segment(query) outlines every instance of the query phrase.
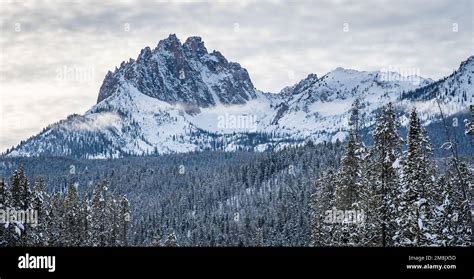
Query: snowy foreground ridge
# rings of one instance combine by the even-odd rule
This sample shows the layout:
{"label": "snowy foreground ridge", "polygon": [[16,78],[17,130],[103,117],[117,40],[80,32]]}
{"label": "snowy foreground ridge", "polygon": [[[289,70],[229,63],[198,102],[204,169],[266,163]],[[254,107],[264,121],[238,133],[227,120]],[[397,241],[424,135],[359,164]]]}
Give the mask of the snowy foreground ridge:
{"label": "snowy foreground ridge", "polygon": [[39,133],[6,152],[6,156],[70,156],[82,158],[114,158],[129,155],[163,154],[209,150],[258,150],[279,149],[285,146],[301,144],[308,140],[316,142],[343,140],[346,136],[348,113],[350,107],[356,98],[360,99],[363,105],[361,112],[363,127],[372,128],[377,108],[391,101],[398,111],[401,124],[406,125],[409,111],[416,105],[424,125],[441,121],[436,99],[442,104],[445,116],[467,113],[469,104],[473,101],[474,56],[468,57],[453,74],[435,82],[418,76],[402,76],[396,72],[379,71],[369,72],[338,68],[321,77],[311,74],[298,83],[275,94],[263,92],[255,89],[247,71],[237,63],[230,62],[218,51],[208,52],[200,37],[190,37],[182,44],[175,35],[170,35],[167,39],[161,40],[154,49],[147,47],[142,50],[137,58],[124,62],[112,72],[107,73],[99,92],[97,104],[83,115],[71,115],[66,119],[49,126]]}

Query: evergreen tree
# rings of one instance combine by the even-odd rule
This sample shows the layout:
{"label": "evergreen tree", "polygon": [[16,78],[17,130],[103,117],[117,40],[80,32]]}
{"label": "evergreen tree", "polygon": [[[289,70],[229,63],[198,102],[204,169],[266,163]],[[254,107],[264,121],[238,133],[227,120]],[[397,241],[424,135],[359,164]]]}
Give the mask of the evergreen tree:
{"label": "evergreen tree", "polygon": [[93,194],[91,203],[91,216],[90,220],[91,244],[93,246],[105,247],[110,239],[111,230],[110,223],[110,215],[108,211],[107,200],[108,200],[107,193],[107,189],[108,181],[102,181],[96,185]]}
{"label": "evergreen tree", "polygon": [[62,232],[64,231],[63,220],[64,214],[63,201],[59,193],[54,193],[51,197],[48,208],[47,213],[48,215],[46,227],[47,238],[48,246],[62,246]]}
{"label": "evergreen tree", "polygon": [[92,233],[91,224],[92,223],[91,218],[92,218],[90,200],[86,198],[84,198],[84,199],[81,203],[81,209],[80,213],[81,217],[80,219],[82,223],[80,227],[82,231],[80,234],[82,239],[81,242],[82,242],[84,246],[93,246],[92,237],[91,238]]}
{"label": "evergreen tree", "polygon": [[362,169],[361,171],[362,160],[366,149],[360,139],[359,132],[359,114],[360,104],[357,98],[351,109],[351,114],[349,122],[349,127],[350,127],[348,140],[345,153],[341,160],[340,170],[338,174],[338,178],[336,190],[336,204],[339,209],[349,209],[352,205],[354,203],[358,201],[360,197]]}
{"label": "evergreen tree", "polygon": [[84,231],[80,228],[83,224],[81,217],[82,217],[81,213],[79,197],[77,191],[76,186],[71,184],[68,188],[67,193],[64,200],[63,206],[64,212],[63,221],[62,240],[63,238],[62,244],[65,246],[71,246],[76,247],[81,245],[82,235],[80,234]]}
{"label": "evergreen tree", "polygon": [[377,223],[371,225],[377,232],[368,232],[369,235],[380,236],[378,239],[372,239],[382,247],[395,245],[392,238],[396,235],[397,225],[395,222],[397,213],[396,206],[399,195],[399,184],[397,172],[397,160],[401,154],[401,146],[403,141],[399,136],[397,130],[399,126],[393,106],[390,102],[387,106],[383,107],[379,113],[373,135],[374,144],[369,154],[368,158],[369,163],[367,167],[365,176],[366,182],[370,184],[365,189],[371,189],[373,201],[367,211],[373,215],[370,219]]}
{"label": "evergreen tree", "polygon": [[[31,192],[28,180],[25,174],[24,169],[22,165],[13,173],[11,180],[11,209],[18,211],[22,210],[25,211],[29,209],[31,205]],[[28,243],[28,238],[29,224],[25,224],[20,222],[21,221],[17,221],[13,224],[8,225],[14,236],[11,242],[13,246],[26,246]]]}
{"label": "evergreen tree", "polygon": [[8,192],[7,186],[4,180],[2,180],[4,179],[0,180],[0,208],[4,209],[9,206],[10,199],[9,194],[9,190]]}
{"label": "evergreen tree", "polygon": [[407,246],[428,246],[436,244],[436,220],[435,222],[436,196],[435,177],[436,171],[434,163],[431,159],[432,155],[432,149],[426,134],[422,126],[415,110],[411,112],[407,140],[407,150],[401,161],[401,181],[400,185],[401,193],[398,204],[395,205],[397,210],[397,225],[399,229],[394,237],[398,245]]}
{"label": "evergreen tree", "polygon": [[[10,193],[7,188],[7,186],[4,180],[0,180],[0,210],[4,210],[6,212],[10,207]],[[0,247],[8,246],[8,245],[12,240],[11,241],[12,236],[10,234],[10,230],[7,228],[5,228],[5,224],[1,223],[0,224]]]}
{"label": "evergreen tree", "polygon": [[32,192],[31,203],[31,208],[36,212],[37,216],[37,224],[31,227],[31,232],[29,235],[29,245],[34,246],[43,246],[47,245],[47,233],[46,233],[49,216],[47,212],[47,203],[49,199],[48,195],[45,191],[45,183],[43,178],[38,178],[35,184]]}
{"label": "evergreen tree", "polygon": [[164,243],[164,246],[167,247],[177,247],[179,246],[177,240],[176,236],[174,232],[170,232],[172,233],[169,233],[167,238]]}
{"label": "evergreen tree", "polygon": [[[444,246],[471,246],[472,236],[471,195],[470,191],[474,184],[473,179],[474,175],[465,164],[458,161],[453,157],[449,163],[446,172],[440,178],[438,183],[441,190],[442,203],[439,208],[437,221],[439,225],[439,245]],[[461,176],[457,175],[461,172]]]}
{"label": "evergreen tree", "polygon": [[107,233],[106,238],[106,246],[114,246],[118,245],[119,241],[120,227],[119,229],[120,211],[120,205],[118,201],[112,196],[108,197],[105,202],[106,208],[106,217],[108,221],[109,219],[109,224],[105,228]]}
{"label": "evergreen tree", "polygon": [[21,210],[27,210],[30,204],[31,191],[29,187],[28,179],[26,177],[23,166],[21,165],[13,174],[11,181],[11,186],[12,184],[11,190],[12,202],[11,206],[16,209]]}
{"label": "evergreen tree", "polygon": [[322,174],[321,178],[316,181],[315,188],[315,193],[311,197],[310,205],[312,209],[311,220],[312,231],[311,238],[311,246],[330,246],[338,243],[334,243],[333,234],[337,229],[333,220],[327,220],[327,212],[331,210],[335,204],[335,198],[334,194],[335,188],[335,174],[331,169]]}
{"label": "evergreen tree", "polygon": [[373,166],[369,159],[368,153],[363,161],[363,169],[364,169],[361,189],[360,200],[357,208],[363,210],[365,219],[362,225],[358,227],[358,231],[360,240],[360,245],[366,247],[381,246],[380,213],[380,207],[382,203],[381,195],[377,191],[378,184],[371,180],[375,176],[374,171],[368,166]]}
{"label": "evergreen tree", "polygon": [[[351,115],[349,121],[349,136],[344,155],[341,160],[341,166],[337,173],[335,192],[335,206],[337,210],[361,210],[359,201],[362,189],[362,165],[365,152],[365,148],[359,136],[360,118],[359,114],[360,106],[360,102],[357,98],[351,109]],[[360,224],[357,223],[345,222],[336,224],[338,228],[333,237],[339,245],[345,245],[352,246],[357,245],[361,241],[359,236]]]}
{"label": "evergreen tree", "polygon": [[125,196],[123,196],[120,201],[120,208],[118,222],[117,226],[119,231],[118,236],[118,240],[117,244],[120,246],[128,246],[128,235],[130,220],[130,204],[128,200]]}
{"label": "evergreen tree", "polygon": [[161,238],[159,234],[155,234],[151,243],[151,246],[156,247],[161,247]]}
{"label": "evergreen tree", "polygon": [[263,229],[259,227],[255,230],[254,240],[253,242],[256,247],[262,247],[264,246]]}

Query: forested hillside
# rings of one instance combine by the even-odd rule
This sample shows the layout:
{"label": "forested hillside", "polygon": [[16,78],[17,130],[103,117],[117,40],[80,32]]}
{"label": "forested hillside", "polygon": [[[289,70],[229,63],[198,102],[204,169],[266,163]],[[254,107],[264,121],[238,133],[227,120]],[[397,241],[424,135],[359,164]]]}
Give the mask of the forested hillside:
{"label": "forested hillside", "polygon": [[22,164],[31,180],[42,176],[49,192],[60,192],[59,196],[68,196],[68,185],[75,185],[84,199],[93,200],[92,190],[104,180],[109,182],[108,192],[120,197],[125,195],[130,202],[131,211],[129,241],[129,245],[153,245],[157,243],[163,244],[168,236],[174,233],[180,245],[220,246],[227,245],[237,245],[305,246],[309,243],[310,235],[309,197],[314,190],[314,182],[320,172],[328,166],[336,168],[342,150],[340,144],[328,144],[314,145],[310,143],[301,147],[285,149],[276,153],[224,152],[215,152],[171,155],[152,157],[134,157],[112,160],[76,160],[60,158],[38,158],[4,159],[3,164],[3,173],[10,173]]}

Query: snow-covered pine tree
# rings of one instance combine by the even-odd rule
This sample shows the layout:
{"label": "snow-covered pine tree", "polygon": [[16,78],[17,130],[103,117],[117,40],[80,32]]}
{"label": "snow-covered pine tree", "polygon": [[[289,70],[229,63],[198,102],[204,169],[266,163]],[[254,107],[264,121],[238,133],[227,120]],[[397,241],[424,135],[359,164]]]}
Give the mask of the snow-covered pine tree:
{"label": "snow-covered pine tree", "polygon": [[9,204],[10,199],[9,192],[7,188],[7,186],[4,180],[2,178],[0,181],[0,208],[5,209]]}
{"label": "snow-covered pine tree", "polygon": [[33,246],[43,246],[47,245],[47,233],[46,233],[49,216],[47,213],[47,204],[49,200],[49,196],[45,191],[45,184],[44,179],[40,177],[35,182],[32,193],[31,202],[31,208],[37,212],[38,222],[36,225],[31,227],[31,231],[28,237],[28,245]]}
{"label": "snow-covered pine tree", "polygon": [[23,165],[20,165],[18,169],[13,173],[11,180],[11,185],[12,207],[19,210],[24,210],[28,209],[29,205],[30,205],[31,191],[29,187],[29,183],[24,171]]}
{"label": "snow-covered pine tree", "polygon": [[127,246],[128,244],[128,235],[130,220],[130,204],[128,200],[124,195],[120,200],[119,216],[118,221],[117,228],[118,226],[118,234],[117,245],[122,246]]}
{"label": "snow-covered pine tree", "polygon": [[80,233],[83,245],[86,246],[94,246],[92,245],[91,230],[91,218],[92,218],[90,201],[88,198],[84,198],[81,202],[81,209],[80,213],[81,217],[80,219],[82,223],[80,227],[83,231]]}
{"label": "snow-covered pine tree", "polygon": [[63,201],[59,193],[54,193],[51,197],[48,208],[47,212],[48,216],[46,225],[47,229],[46,231],[48,246],[62,246],[62,232],[64,227],[63,224],[64,209],[63,208]]}
{"label": "snow-covered pine tree", "polygon": [[107,245],[111,231],[108,208],[107,203],[107,191],[108,181],[102,181],[97,184],[93,192],[91,204],[90,232],[91,242],[91,246],[96,246],[103,247]]}
{"label": "snow-covered pine tree", "polygon": [[365,152],[365,148],[359,136],[359,115],[360,103],[357,99],[353,104],[351,110],[351,115],[349,121],[349,136],[344,155],[341,160],[341,165],[338,173],[336,191],[335,189],[336,197],[336,206],[341,209],[349,209],[352,205],[354,203],[358,201],[360,193],[361,177],[362,169],[361,171],[362,159]]}
{"label": "snow-covered pine tree", "polygon": [[339,245],[339,243],[335,242],[333,238],[333,233],[335,230],[335,223],[327,219],[327,211],[330,211],[335,204],[335,198],[334,194],[335,188],[335,175],[333,170],[328,170],[321,175],[321,177],[315,182],[315,192],[312,194],[310,204],[311,210],[311,225],[312,229],[311,234],[311,246],[324,246]]}
{"label": "snow-covered pine tree", "polygon": [[161,247],[161,237],[159,233],[155,233],[154,237],[153,235],[153,240],[151,242],[151,246],[154,247]]}
{"label": "snow-covered pine tree", "polygon": [[359,240],[360,246],[368,247],[381,246],[381,239],[380,220],[378,219],[380,216],[380,205],[382,200],[380,193],[377,193],[376,188],[377,184],[370,180],[375,176],[369,166],[373,164],[367,159],[369,155],[366,153],[366,157],[363,161],[363,170],[364,168],[361,187],[360,200],[357,207],[364,212],[364,222],[358,228]]}
{"label": "snow-covered pine tree", "polygon": [[444,246],[471,246],[472,236],[471,195],[470,189],[474,186],[474,174],[468,168],[465,163],[457,161],[458,160],[452,157],[448,164],[446,172],[440,178],[438,183],[439,187],[442,191],[442,202],[438,209],[439,237],[439,245]]}
{"label": "snow-covered pine tree", "polygon": [[255,230],[253,242],[255,247],[262,247],[264,246],[263,229],[261,227],[257,227]]}
{"label": "snow-covered pine tree", "polygon": [[[4,210],[6,211],[10,206],[10,192],[7,188],[7,186],[4,180],[0,180],[0,210]],[[12,235],[10,234],[10,230],[4,226],[7,224],[0,223],[0,247],[8,246],[11,240]]]}
{"label": "snow-covered pine tree", "polygon": [[119,226],[120,214],[120,204],[115,197],[111,196],[108,199],[106,196],[106,215],[109,222],[108,226],[106,226],[107,235],[106,240],[106,246],[117,246],[118,242],[120,230]]}
{"label": "snow-covered pine tree", "polygon": [[381,246],[394,246],[393,237],[397,229],[396,221],[396,201],[399,195],[399,182],[397,172],[397,163],[401,153],[401,146],[403,141],[398,134],[398,124],[395,111],[391,103],[389,104],[381,108],[376,121],[376,126],[373,133],[374,144],[369,153],[365,177],[367,184],[366,189],[370,189],[372,193],[373,202],[370,203],[367,213],[372,215],[369,219],[376,223],[368,226],[367,228],[374,228],[377,232],[367,232],[371,235],[379,235],[379,239],[373,239],[374,242]]}
{"label": "snow-covered pine tree", "polygon": [[[341,166],[336,175],[335,192],[335,205],[338,210],[359,210],[359,203],[362,187],[362,165],[365,152],[365,148],[359,136],[359,118],[360,102],[357,98],[356,101],[352,104],[351,113],[349,120],[349,136],[344,155],[341,160]],[[339,245],[347,245],[352,246],[357,245],[360,241],[359,230],[361,224],[353,223],[337,224],[338,230],[334,232],[333,237],[338,240]]]}
{"label": "snow-covered pine tree", "polygon": [[400,192],[400,197],[394,201],[398,201],[395,207],[397,211],[397,225],[398,229],[393,237],[397,245],[406,246],[429,246],[436,245],[437,240],[435,214],[437,198],[435,183],[436,167],[432,159],[432,149],[427,136],[414,109],[411,113],[407,138],[407,150],[404,154],[401,161]]}
{"label": "snow-covered pine tree", "polygon": [[308,243],[300,242],[303,238],[302,233],[303,233],[300,229],[300,220],[297,211],[300,206],[301,202],[301,195],[302,189],[298,188],[304,184],[296,177],[292,176],[290,177],[286,176],[283,185],[285,185],[283,189],[284,209],[283,214],[284,224],[282,224],[284,237],[286,243],[293,243],[298,246],[304,245]]}
{"label": "snow-covered pine tree", "polygon": [[81,241],[82,237],[81,234],[83,230],[81,227],[83,223],[81,219],[80,206],[80,202],[76,187],[76,186],[71,184],[68,188],[64,201],[63,206],[64,211],[63,222],[63,226],[62,237],[64,246],[69,246],[76,247],[82,245]]}
{"label": "snow-covered pine tree", "polygon": [[[31,191],[28,180],[25,174],[24,169],[21,164],[18,169],[14,171],[13,175],[11,179],[11,208],[17,210],[29,210],[31,203]],[[15,235],[14,239],[12,239],[12,246],[26,246],[28,237],[29,224],[24,224],[18,221],[13,224],[9,224],[9,228],[13,230]]]}
{"label": "snow-covered pine tree", "polygon": [[169,233],[167,238],[164,243],[164,246],[167,247],[179,247],[179,245],[177,239],[177,238],[174,232],[170,232],[172,233]]}

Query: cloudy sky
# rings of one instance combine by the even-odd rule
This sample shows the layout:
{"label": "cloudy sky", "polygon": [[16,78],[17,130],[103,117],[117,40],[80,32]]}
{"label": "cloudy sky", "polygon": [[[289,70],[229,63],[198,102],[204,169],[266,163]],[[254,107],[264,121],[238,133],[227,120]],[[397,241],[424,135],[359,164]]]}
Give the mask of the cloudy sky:
{"label": "cloudy sky", "polygon": [[321,76],[339,66],[361,70],[399,69],[403,71],[415,70],[422,76],[437,79],[451,73],[461,62],[474,53],[474,8],[471,0],[451,1],[419,1],[415,0],[399,1],[274,1],[155,1],[23,0],[0,0],[0,152],[39,131],[46,126],[73,113],[83,113],[96,102],[98,91],[106,72],[131,57],[135,58],[144,46],[154,47],[162,39],[174,32],[183,43],[188,36],[202,36],[208,50],[219,50],[228,60],[238,62],[248,70],[255,86],[264,91],[277,92],[285,86],[293,84],[311,73]]}

